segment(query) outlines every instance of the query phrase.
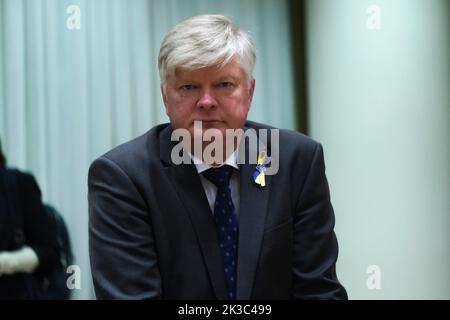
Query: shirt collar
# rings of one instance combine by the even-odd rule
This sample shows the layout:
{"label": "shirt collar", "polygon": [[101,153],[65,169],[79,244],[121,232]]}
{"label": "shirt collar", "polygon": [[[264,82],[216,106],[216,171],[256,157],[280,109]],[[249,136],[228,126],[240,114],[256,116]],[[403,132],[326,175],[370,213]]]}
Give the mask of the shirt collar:
{"label": "shirt collar", "polygon": [[[206,163],[205,163],[199,159],[189,152],[188,153],[196,168],[199,174],[209,169],[215,167],[213,166]],[[216,168],[220,167],[224,165],[228,165],[231,166],[239,171],[239,167],[237,163],[236,153],[236,149],[225,161],[224,163],[219,166],[216,167]]]}

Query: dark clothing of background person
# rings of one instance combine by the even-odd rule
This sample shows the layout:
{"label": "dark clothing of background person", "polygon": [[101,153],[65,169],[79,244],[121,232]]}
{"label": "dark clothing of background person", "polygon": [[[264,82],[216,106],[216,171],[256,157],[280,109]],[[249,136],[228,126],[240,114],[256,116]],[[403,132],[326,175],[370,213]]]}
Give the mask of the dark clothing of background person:
{"label": "dark clothing of background person", "polygon": [[[56,239],[54,238],[55,232],[52,232],[53,225],[47,220],[41,200],[41,193],[36,181],[32,175],[15,170],[8,169],[0,165],[0,252],[11,252],[19,249],[25,245],[31,248],[37,255],[39,263],[33,274],[38,276],[44,273],[55,264],[57,258]],[[17,273],[10,275],[0,275],[0,299],[27,299],[31,298],[27,281],[28,274],[23,273]],[[21,221],[23,226],[19,227],[17,225]],[[10,182],[15,180],[15,184]]]}

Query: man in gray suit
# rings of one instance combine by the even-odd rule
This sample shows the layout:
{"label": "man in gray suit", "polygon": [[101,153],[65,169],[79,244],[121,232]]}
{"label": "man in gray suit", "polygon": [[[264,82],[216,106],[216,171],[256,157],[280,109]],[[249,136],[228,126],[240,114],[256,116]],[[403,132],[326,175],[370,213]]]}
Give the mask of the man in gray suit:
{"label": "man in gray suit", "polygon": [[[205,15],[191,18],[177,25],[166,35],[160,48],[159,63],[162,96],[171,123],[156,126],[145,134],[112,150],[94,161],[89,172],[89,242],[92,271],[97,298],[106,299],[344,299],[348,296],[337,278],[335,270],[338,248],[334,230],[334,215],[330,200],[321,145],[300,133],[278,129],[272,139],[262,139],[258,134],[257,145],[252,147],[242,134],[276,129],[247,120],[255,86],[252,73],[255,62],[255,49],[251,38],[226,17],[218,15]],[[208,147],[222,137],[222,144],[207,156]],[[252,150],[265,150],[257,154],[257,164],[250,162]],[[239,161],[238,146],[244,146],[244,161]],[[267,174],[275,161],[277,166],[276,174]],[[183,136],[181,149],[176,141],[181,132]],[[204,139],[208,130],[214,138]],[[229,130],[240,134],[230,138]],[[193,147],[200,140],[200,148]]]}

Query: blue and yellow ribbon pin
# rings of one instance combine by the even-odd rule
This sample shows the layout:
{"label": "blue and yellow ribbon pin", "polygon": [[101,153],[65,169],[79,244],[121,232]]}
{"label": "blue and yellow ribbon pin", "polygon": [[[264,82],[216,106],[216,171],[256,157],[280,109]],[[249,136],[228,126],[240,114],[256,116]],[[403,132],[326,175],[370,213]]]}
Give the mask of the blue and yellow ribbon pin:
{"label": "blue and yellow ribbon pin", "polygon": [[266,187],[265,178],[265,172],[270,161],[267,156],[265,152],[261,152],[258,154],[257,165],[253,174],[253,178],[254,182],[262,187]]}

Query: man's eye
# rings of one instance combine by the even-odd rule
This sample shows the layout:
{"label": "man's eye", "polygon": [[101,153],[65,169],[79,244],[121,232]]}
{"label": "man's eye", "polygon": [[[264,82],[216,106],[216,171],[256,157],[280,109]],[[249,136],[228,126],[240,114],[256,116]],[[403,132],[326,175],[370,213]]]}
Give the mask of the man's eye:
{"label": "man's eye", "polygon": [[233,83],[229,82],[221,82],[219,85],[219,87],[224,88],[228,88],[233,86]]}
{"label": "man's eye", "polygon": [[189,91],[195,89],[195,86],[193,85],[184,85],[180,87],[180,90],[187,91]]}

